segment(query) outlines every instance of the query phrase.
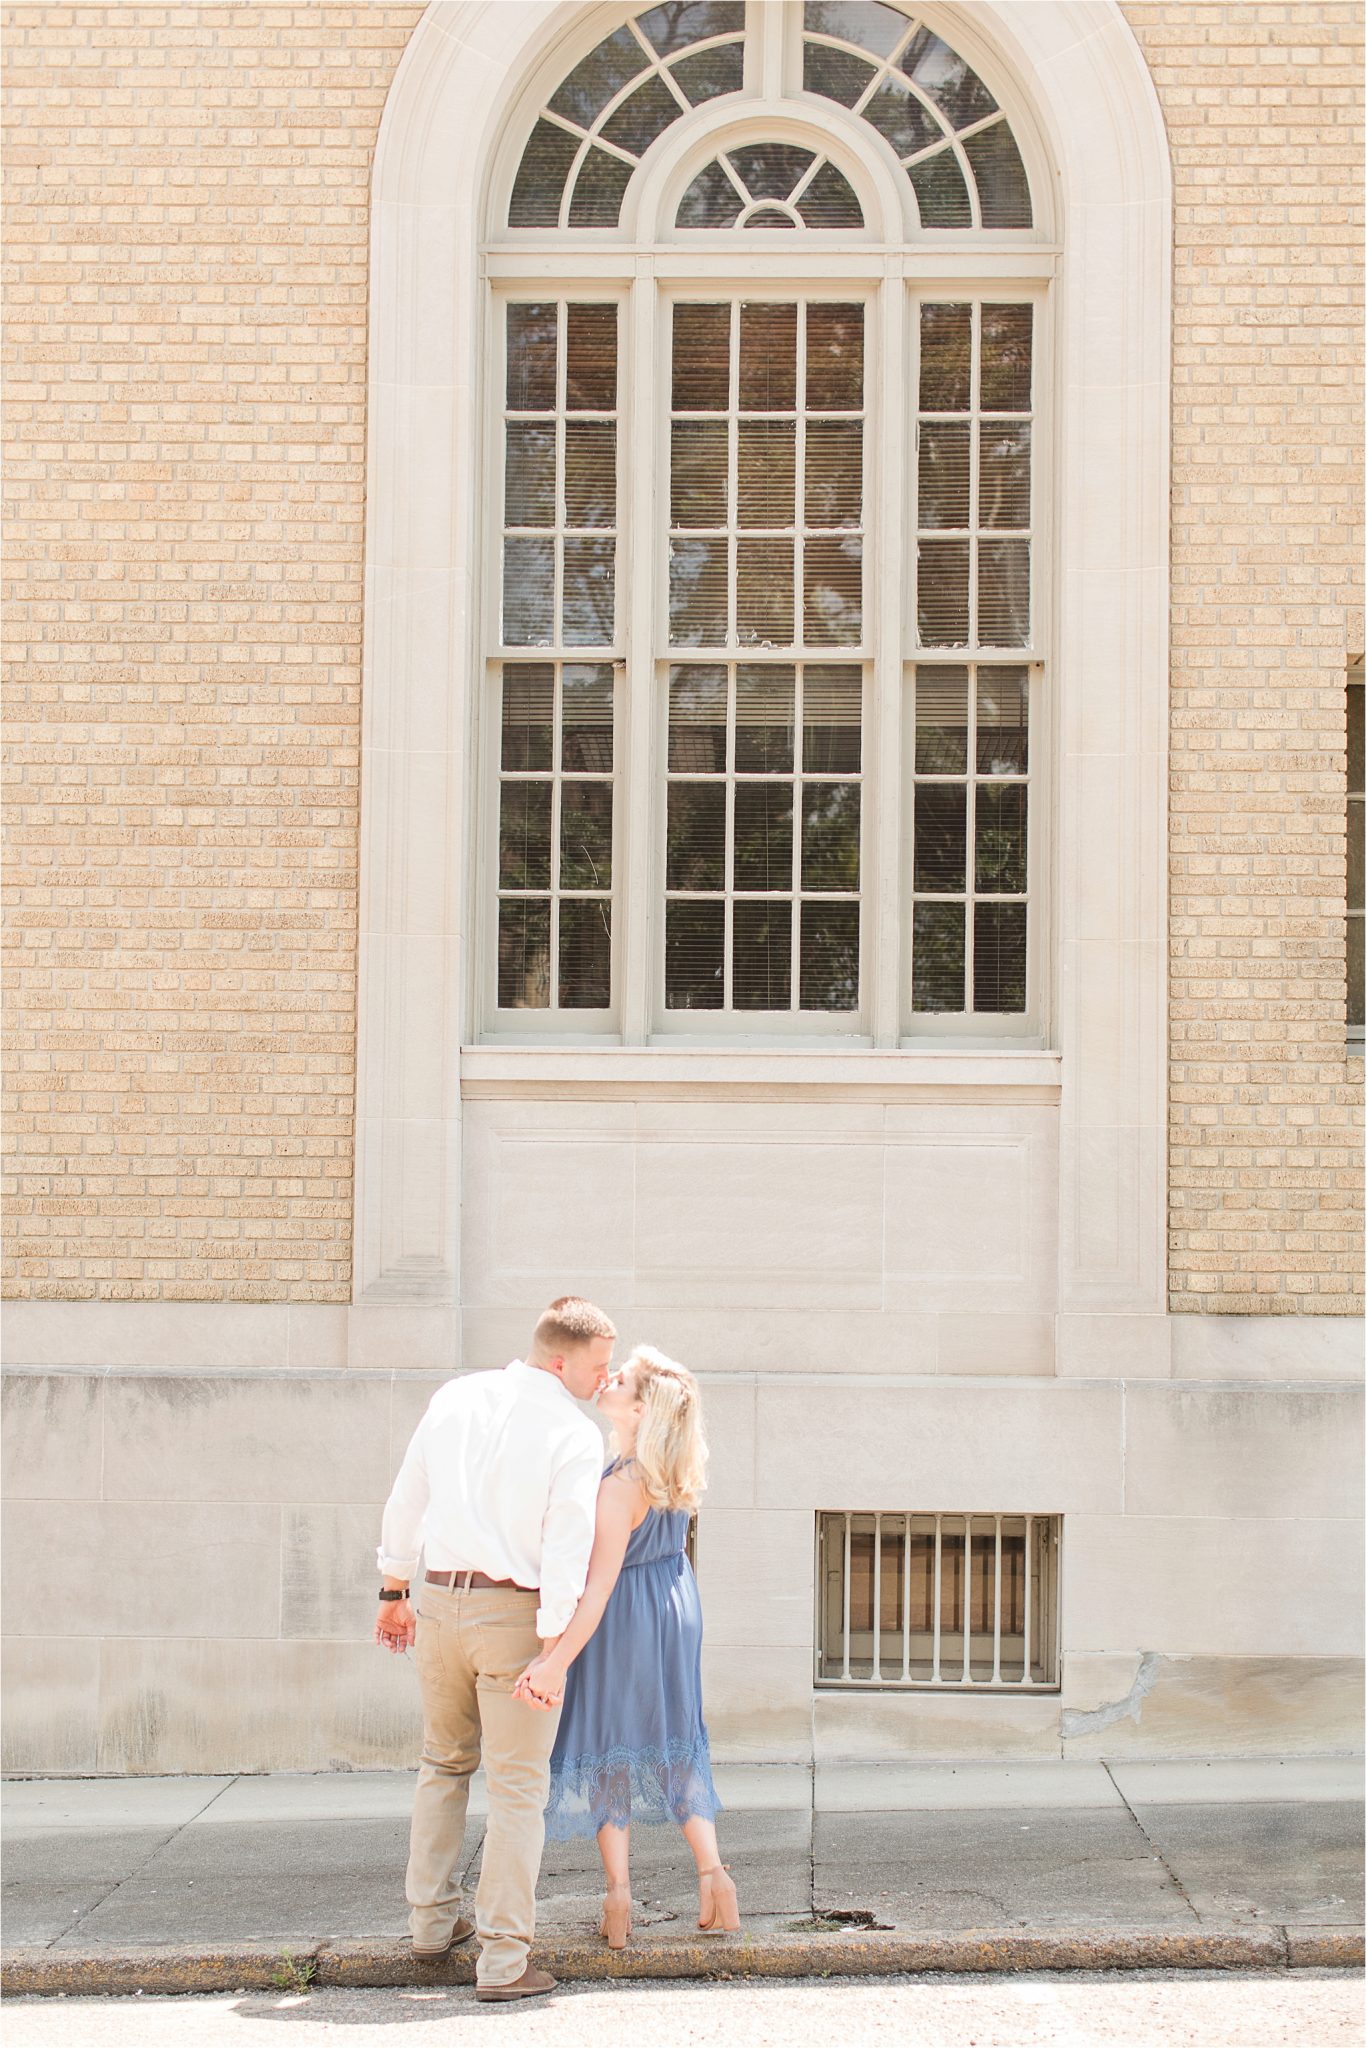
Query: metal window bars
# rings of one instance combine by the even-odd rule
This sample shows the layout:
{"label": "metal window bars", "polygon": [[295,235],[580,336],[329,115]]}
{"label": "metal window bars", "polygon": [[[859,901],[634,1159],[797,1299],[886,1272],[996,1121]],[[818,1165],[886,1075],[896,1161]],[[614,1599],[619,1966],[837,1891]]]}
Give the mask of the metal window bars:
{"label": "metal window bars", "polygon": [[1058,1571],[1061,1518],[1038,1514],[825,1512],[818,1519],[816,1683],[831,1687],[998,1692],[1049,1690],[1058,1686]]}

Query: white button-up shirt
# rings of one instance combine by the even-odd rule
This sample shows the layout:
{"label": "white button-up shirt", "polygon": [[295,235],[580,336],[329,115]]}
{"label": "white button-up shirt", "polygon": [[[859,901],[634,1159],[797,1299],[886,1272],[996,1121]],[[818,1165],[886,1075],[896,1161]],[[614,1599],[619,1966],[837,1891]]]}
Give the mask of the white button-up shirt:
{"label": "white button-up shirt", "polygon": [[584,1589],[595,1526],[596,1500],[604,1462],[602,1433],[555,1376],[517,1360],[505,1368],[450,1380],[436,1393],[412,1438],[383,1515],[378,1565],[384,1575],[411,1580],[422,1551],[427,1570],[472,1570],[541,1591],[535,1628],[542,1639],[562,1634]]}

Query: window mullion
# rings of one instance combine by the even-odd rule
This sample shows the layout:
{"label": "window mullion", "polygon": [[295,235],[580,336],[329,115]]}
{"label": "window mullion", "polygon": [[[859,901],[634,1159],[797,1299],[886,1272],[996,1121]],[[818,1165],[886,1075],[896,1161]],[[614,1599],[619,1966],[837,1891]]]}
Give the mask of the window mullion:
{"label": "window mullion", "polygon": [[667,510],[667,410],[659,397],[659,333],[657,284],[647,263],[635,278],[624,309],[629,328],[623,356],[630,369],[618,398],[625,458],[619,457],[624,497],[618,516],[618,570],[625,680],[618,709],[622,766],[616,783],[623,876],[614,891],[614,919],[621,935],[616,955],[621,979],[620,1019],[624,1044],[647,1044],[653,1019],[655,967],[650,909],[657,889],[662,896],[662,875],[655,877],[655,826],[660,813],[654,790],[658,681],[654,655],[656,638],[654,562],[659,549],[660,504]]}
{"label": "window mullion", "polygon": [[865,398],[865,477],[872,479],[864,514],[865,531],[873,521],[866,614],[875,622],[871,638],[872,684],[865,709],[864,802],[863,978],[868,1027],[874,1046],[897,1046],[901,1030],[901,912],[900,907],[903,624],[906,550],[904,477],[907,467],[902,451],[907,447],[907,294],[899,282],[888,281],[881,292]]}

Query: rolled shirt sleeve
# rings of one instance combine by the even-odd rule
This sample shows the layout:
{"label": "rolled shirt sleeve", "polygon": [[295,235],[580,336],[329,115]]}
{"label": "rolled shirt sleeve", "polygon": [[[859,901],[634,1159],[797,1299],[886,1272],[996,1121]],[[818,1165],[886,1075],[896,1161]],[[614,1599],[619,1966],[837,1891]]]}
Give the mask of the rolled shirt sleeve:
{"label": "rolled shirt sleeve", "polygon": [[430,1486],[423,1449],[425,1418],[413,1435],[383,1513],[380,1545],[377,1552],[378,1569],[382,1575],[410,1581],[416,1569],[422,1545],[424,1518],[430,1495]]}
{"label": "rolled shirt sleeve", "polygon": [[603,1461],[601,1441],[595,1428],[590,1439],[577,1444],[561,1464],[554,1477],[542,1527],[542,1555],[539,1605],[536,1621],[537,1634],[542,1640],[560,1635],[568,1625],[585,1587],[595,1529],[597,1500]]}

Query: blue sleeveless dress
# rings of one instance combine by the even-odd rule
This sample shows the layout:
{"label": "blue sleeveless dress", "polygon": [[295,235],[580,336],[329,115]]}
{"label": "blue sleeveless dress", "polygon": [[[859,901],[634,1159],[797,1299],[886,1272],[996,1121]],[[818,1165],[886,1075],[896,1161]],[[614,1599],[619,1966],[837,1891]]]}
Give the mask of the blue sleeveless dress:
{"label": "blue sleeveless dress", "polygon": [[546,1832],[550,1840],[595,1835],[602,1827],[714,1817],[720,1808],[711,1773],[708,1733],[702,1717],[700,1669],[702,1618],[695,1578],[685,1553],[688,1513],[652,1509],[630,1537],[623,1565],[598,1627],[569,1670],[551,1766]]}

